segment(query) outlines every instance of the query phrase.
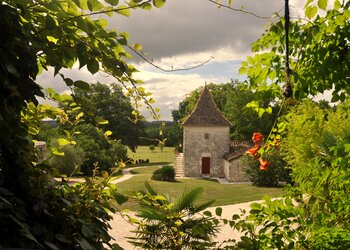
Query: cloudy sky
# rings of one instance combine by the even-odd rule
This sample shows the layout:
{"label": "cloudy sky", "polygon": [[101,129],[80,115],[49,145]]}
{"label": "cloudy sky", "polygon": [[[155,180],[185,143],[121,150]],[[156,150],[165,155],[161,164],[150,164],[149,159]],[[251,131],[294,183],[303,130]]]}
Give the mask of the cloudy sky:
{"label": "cloudy sky", "polygon": [[[171,120],[171,109],[175,109],[186,94],[207,82],[224,83],[234,79],[244,79],[244,76],[238,76],[238,69],[242,61],[250,54],[251,43],[255,41],[264,31],[264,27],[270,19],[261,19],[250,15],[232,11],[224,8],[219,8],[208,0],[168,0],[162,9],[155,8],[150,11],[134,10],[129,18],[116,14],[110,21],[110,27],[119,31],[125,31],[131,34],[130,43],[141,43],[146,56],[155,64],[165,69],[189,68],[204,62],[213,57],[207,64],[196,69],[167,73],[155,68],[136,55],[130,62],[141,72],[135,76],[144,81],[143,88],[153,93],[153,97],[156,101],[154,107],[160,109],[161,120]],[[284,0],[233,0],[233,7],[250,11],[260,16],[271,17],[275,12],[284,13]],[[92,76],[86,68],[79,70],[66,71],[65,75],[74,79],[81,79],[90,82],[99,82],[110,83],[112,79],[106,79],[103,75],[96,74]],[[37,81],[45,88],[54,86],[57,91],[63,93],[66,89],[63,83],[53,77],[53,71],[44,72]],[[292,16],[300,15],[304,0],[290,0]],[[227,0],[222,0],[225,4]]]}

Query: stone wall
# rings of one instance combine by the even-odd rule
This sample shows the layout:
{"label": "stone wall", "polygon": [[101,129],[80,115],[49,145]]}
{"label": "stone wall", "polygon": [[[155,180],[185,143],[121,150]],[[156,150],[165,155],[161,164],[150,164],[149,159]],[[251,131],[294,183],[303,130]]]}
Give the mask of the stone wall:
{"label": "stone wall", "polygon": [[223,155],[229,151],[230,139],[229,135],[230,135],[229,127],[198,127],[184,126],[184,141],[183,145],[184,163],[184,175],[190,177],[197,177],[201,176],[202,164],[202,157],[210,157],[210,177],[224,177],[224,164]]}
{"label": "stone wall", "polygon": [[249,177],[245,174],[243,162],[242,163],[241,157],[237,157],[237,158],[230,160],[232,161],[226,161],[226,159],[224,165],[225,177],[226,179],[231,182],[248,182],[250,181]]}

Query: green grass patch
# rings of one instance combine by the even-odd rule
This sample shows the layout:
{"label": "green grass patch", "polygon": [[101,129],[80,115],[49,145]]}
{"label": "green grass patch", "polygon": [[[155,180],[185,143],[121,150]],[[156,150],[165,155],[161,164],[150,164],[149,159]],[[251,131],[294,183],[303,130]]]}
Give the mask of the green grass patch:
{"label": "green grass patch", "polygon": [[[204,191],[200,197],[199,202],[203,202],[215,199],[213,206],[219,206],[259,200],[268,195],[272,197],[276,197],[283,194],[283,188],[266,188],[253,186],[249,184],[219,184],[216,180],[206,179],[179,179],[175,182],[164,182],[151,180],[152,172],[159,167],[152,166],[133,170],[135,176],[124,182],[118,183],[118,188],[121,193],[130,194],[134,191],[145,190],[144,182],[148,181],[156,191],[160,194],[168,193],[173,198],[178,197],[184,190],[187,191],[197,187],[203,187]],[[123,204],[122,208],[127,208],[135,211],[138,207],[137,201],[130,199],[127,203]]]}
{"label": "green grass patch", "polygon": [[128,157],[132,158],[134,161],[139,160],[149,160],[149,163],[130,164],[130,166],[141,165],[163,165],[171,163],[175,162],[174,161],[174,147],[164,147],[162,152],[157,146],[155,150],[151,151],[148,146],[138,146],[135,153],[130,150],[128,150]]}

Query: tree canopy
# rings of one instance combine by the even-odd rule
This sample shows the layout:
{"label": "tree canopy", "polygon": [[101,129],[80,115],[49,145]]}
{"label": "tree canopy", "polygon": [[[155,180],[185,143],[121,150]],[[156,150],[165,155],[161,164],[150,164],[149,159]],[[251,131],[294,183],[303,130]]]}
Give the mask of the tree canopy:
{"label": "tree canopy", "polygon": [[[333,6],[330,1],[322,0],[318,1],[314,0],[307,0],[305,6],[305,14],[306,18],[300,18],[289,22],[289,62],[291,69],[290,79],[293,91],[292,96],[297,99],[307,98],[309,95],[314,96],[327,90],[332,92],[332,101],[344,101],[350,92],[348,73],[350,64],[349,56],[349,26],[350,12],[349,10],[350,2],[335,0]],[[285,81],[285,56],[286,46],[285,39],[286,35],[285,28],[285,18],[277,15],[277,21],[270,22],[266,27],[266,32],[252,45],[252,49],[255,54],[247,58],[239,70],[241,74],[247,74],[250,86],[254,89],[268,91],[275,97],[282,98],[282,87]]]}
{"label": "tree canopy", "polygon": [[74,92],[74,99],[79,102],[81,109],[79,110],[85,114],[84,118],[85,122],[93,125],[97,125],[96,117],[103,118],[109,122],[103,128],[112,132],[110,138],[118,140],[121,140],[121,143],[128,146],[134,151],[139,143],[139,137],[143,135],[143,122],[136,120],[135,111],[130,102],[130,98],[123,93],[122,87],[116,84],[107,85],[99,83],[95,84],[91,84],[89,89],[87,90],[76,88]]}

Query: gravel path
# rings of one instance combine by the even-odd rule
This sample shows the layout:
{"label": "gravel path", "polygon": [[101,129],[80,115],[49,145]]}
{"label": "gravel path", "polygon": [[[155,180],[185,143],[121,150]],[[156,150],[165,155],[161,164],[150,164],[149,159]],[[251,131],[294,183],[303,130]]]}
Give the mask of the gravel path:
{"label": "gravel path", "polygon": [[[128,222],[128,218],[119,214],[113,214],[113,220],[110,221],[111,228],[109,231],[110,234],[115,240],[110,243],[117,243],[126,250],[137,249],[129,243],[127,237],[133,236],[132,232],[135,228],[135,226]],[[242,203],[233,205],[219,206],[223,209],[221,217],[223,219],[231,219],[233,214],[240,214],[240,209],[250,210],[250,204],[254,202],[260,202],[258,201],[254,201],[250,202]],[[238,232],[233,231],[229,225],[223,225],[219,228],[219,232],[214,240],[218,242],[222,242],[229,239],[239,239],[240,235]],[[118,183],[129,179],[135,176],[129,172],[134,168],[129,168],[127,169],[123,169],[123,177],[117,179],[112,182],[114,183]],[[210,211],[214,216],[216,207],[211,207],[206,210]],[[127,215],[136,219],[135,212],[128,212]]]}
{"label": "gravel path", "polygon": [[133,177],[134,176],[130,171],[135,168],[125,168],[121,170],[123,171],[122,172],[123,176],[115,180],[114,180],[110,182],[114,184],[119,183],[125,181]]}
{"label": "gravel path", "polygon": [[[109,232],[111,236],[116,239],[111,243],[117,243],[126,250],[130,250],[135,249],[131,244],[126,241],[129,240],[125,237],[129,237],[133,235],[130,231],[136,228],[128,222],[127,219],[118,214],[114,214],[112,222],[111,220],[110,224],[112,228]],[[249,204],[257,201],[252,201],[254,202],[249,202],[232,205],[220,206],[223,210],[221,218],[226,219],[231,219],[233,214],[240,214],[240,209],[250,210]],[[219,228],[219,232],[215,240],[219,242],[223,242],[224,240],[233,239],[239,239],[240,235],[238,232],[234,232],[229,225],[223,225]],[[215,214],[216,207],[212,207],[207,209],[208,210]],[[130,212],[128,213],[131,217],[135,217],[135,212]]]}

